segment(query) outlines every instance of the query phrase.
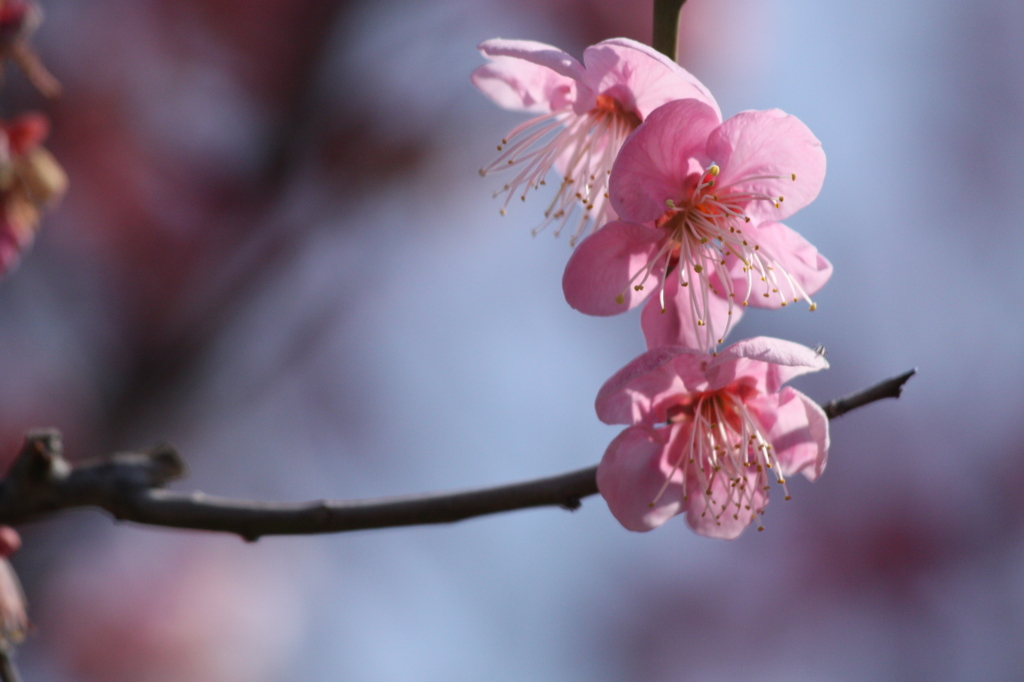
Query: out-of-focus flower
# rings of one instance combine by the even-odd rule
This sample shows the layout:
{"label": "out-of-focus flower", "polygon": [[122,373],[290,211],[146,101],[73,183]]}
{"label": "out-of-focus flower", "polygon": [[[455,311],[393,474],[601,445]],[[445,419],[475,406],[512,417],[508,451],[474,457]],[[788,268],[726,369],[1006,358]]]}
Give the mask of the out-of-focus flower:
{"label": "out-of-focus flower", "polygon": [[22,588],[13,568],[7,558],[21,547],[21,539],[16,530],[8,526],[0,526],[0,647],[5,649],[22,641],[29,625],[26,609],[26,602]]}
{"label": "out-of-focus flower", "polygon": [[695,77],[658,51],[632,40],[618,37],[586,48],[582,64],[570,55],[549,45],[531,41],[493,39],[480,44],[479,49],[490,61],[473,72],[470,80],[485,94],[503,108],[538,114],[512,130],[497,148],[500,154],[494,162],[480,171],[484,175],[507,168],[517,174],[494,195],[506,194],[502,214],[514,195],[525,201],[527,190],[543,185],[549,170],[555,168],[564,178],[555,196],[545,212],[545,221],[535,232],[553,223],[556,236],[570,222],[578,206],[582,210],[571,239],[572,245],[588,229],[597,229],[616,216],[608,201],[607,185],[613,162],[624,141],[654,109],[669,101],[695,97],[720,117],[715,99]]}
{"label": "out-of-focus flower", "polygon": [[40,114],[25,114],[8,123],[0,123],[0,275],[15,265],[21,252],[32,243],[44,208],[56,202],[67,189],[67,176],[54,158],[41,144],[48,131],[48,120]]}
{"label": "out-of-focus flower", "polygon": [[[697,348],[710,349],[721,343],[741,304],[775,308],[803,299],[816,308],[810,298],[829,278],[833,266],[799,235],[779,222],[811,202],[819,193],[825,174],[825,157],[818,140],[801,121],[778,110],[743,112],[721,123],[717,111],[702,102],[693,99],[668,103],[653,112],[624,145],[614,166],[610,181],[611,204],[621,218],[585,240],[571,256],[562,281],[566,300],[575,308],[591,315],[611,315],[635,306],[656,288],[660,295],[650,303],[658,313],[645,311],[643,322],[648,342],[689,344],[687,335],[698,338]],[[669,291],[667,273],[679,273]]]}
{"label": "out-of-focus flower", "polygon": [[31,46],[29,39],[42,22],[43,14],[38,4],[29,0],[0,0],[0,75],[2,75],[2,61],[8,59],[15,61],[24,72],[32,84],[45,96],[53,98],[60,94],[60,84],[45,67]]}
{"label": "out-of-focus flower", "polygon": [[597,483],[614,516],[629,530],[646,531],[661,525],[671,516],[685,512],[688,524],[701,535],[732,540],[748,525],[759,518],[768,502],[769,476],[783,486],[789,499],[786,477],[800,472],[813,481],[824,471],[829,444],[828,419],[820,407],[800,392],[781,385],[793,377],[829,366],[823,356],[799,344],[760,336],[733,344],[714,357],[683,347],[663,347],[646,352],[629,363],[604,384],[595,400],[598,417],[606,423],[631,425],[611,442],[598,468]]}

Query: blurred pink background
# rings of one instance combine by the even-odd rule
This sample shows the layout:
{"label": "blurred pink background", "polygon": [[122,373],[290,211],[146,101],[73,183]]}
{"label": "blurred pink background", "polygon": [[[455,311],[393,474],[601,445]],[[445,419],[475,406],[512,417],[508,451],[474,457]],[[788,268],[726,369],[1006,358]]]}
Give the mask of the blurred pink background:
{"label": "blurred pink background", "polygon": [[[438,527],[242,542],[238,538],[142,528],[84,510],[21,528],[26,545],[13,559],[26,588],[36,629],[18,655],[26,682],[363,680],[458,680],[805,681],[1007,680],[1024,678],[1024,268],[1019,206],[1024,167],[1024,5],[1014,0],[823,3],[810,0],[688,0],[683,12],[681,62],[712,88],[725,113],[776,106],[803,119],[823,142],[830,168],[820,200],[788,221],[835,263],[835,277],[817,297],[820,309],[748,314],[732,338],[767,334],[827,346],[833,369],[795,384],[822,402],[918,365],[902,401],[876,404],[834,422],[830,467],[820,482],[792,486],[793,501],[769,506],[764,530],[726,544],[693,536],[679,518],[650,535],[629,534],[594,497],[575,513],[539,509]],[[12,454],[27,427],[58,426],[73,459],[170,441],[182,451],[193,473],[178,489],[278,500],[374,496],[468,487],[536,477],[594,464],[615,432],[593,416],[593,395],[608,376],[643,349],[636,314],[597,320],[570,311],[559,289],[568,240],[528,236],[545,203],[537,196],[500,219],[490,193],[502,180],[476,175],[518,116],[495,109],[468,83],[479,41],[496,36],[547,41],[579,55],[586,45],[615,35],[649,40],[650,3],[564,0],[259,0],[50,0],[36,44],[66,95],[49,106],[12,74],[3,93],[3,116],[41,107],[55,119],[49,146],[70,173],[71,190],[18,270],[0,286],[0,452]]]}

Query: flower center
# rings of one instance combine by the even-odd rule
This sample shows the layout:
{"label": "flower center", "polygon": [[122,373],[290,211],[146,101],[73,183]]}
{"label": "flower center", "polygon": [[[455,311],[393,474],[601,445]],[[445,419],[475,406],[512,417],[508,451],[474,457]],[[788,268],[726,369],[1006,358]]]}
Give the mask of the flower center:
{"label": "flower center", "polygon": [[[716,179],[720,172],[719,166],[713,162],[700,174],[687,198],[678,204],[672,200],[667,200],[667,211],[654,224],[665,231],[666,239],[654,257],[632,277],[628,285],[639,291],[656,268],[663,267],[663,274],[660,294],[661,308],[665,313],[665,284],[669,272],[678,267],[680,287],[689,287],[689,315],[704,348],[711,349],[722,342],[729,329],[734,304],[749,305],[751,295],[760,295],[766,299],[778,297],[782,307],[802,299],[807,301],[812,311],[817,307],[803,288],[777,260],[762,249],[754,237],[743,230],[751,221],[743,209],[753,201],[768,202],[778,209],[784,197],[736,189],[738,185],[761,179],[779,179],[783,176],[760,176],[744,178],[727,186],[716,187]],[[728,315],[724,328],[715,329],[715,322],[711,318],[707,296],[709,291],[728,301]],[[736,288],[731,270],[735,265],[728,260],[731,255],[739,262],[746,280],[746,288]],[[622,293],[616,300],[623,302],[626,296]],[[689,286],[694,279],[697,286]]]}
{"label": "flower center", "polygon": [[500,211],[503,216],[514,195],[525,201],[528,192],[546,184],[545,177],[553,167],[564,176],[554,197],[544,213],[545,221],[532,231],[537,234],[551,225],[556,236],[575,218],[576,222],[569,244],[574,245],[586,232],[596,230],[614,217],[609,200],[607,186],[612,164],[625,139],[642,122],[636,113],[625,110],[620,102],[609,95],[603,94],[597,97],[595,108],[579,116],[569,106],[529,120],[513,129],[497,148],[501,153],[495,161],[479,171],[482,176],[512,167],[518,167],[518,173],[511,180],[494,193],[495,197],[506,195]]}
{"label": "flower center", "polygon": [[[749,387],[733,385],[717,391],[686,395],[666,411],[669,424],[679,425],[673,436],[678,453],[673,464],[673,468],[661,490],[651,503],[652,507],[662,495],[676,471],[682,472],[684,491],[689,491],[688,483],[695,477],[705,501],[704,515],[712,514],[716,523],[720,525],[722,516],[728,514],[738,521],[743,515],[758,523],[758,530],[764,530],[758,517],[763,513],[771,470],[777,483],[783,486],[786,500],[790,499],[787,485],[772,447],[756,417],[746,407],[744,400],[752,391]],[[689,494],[684,492],[684,502],[689,499]]]}

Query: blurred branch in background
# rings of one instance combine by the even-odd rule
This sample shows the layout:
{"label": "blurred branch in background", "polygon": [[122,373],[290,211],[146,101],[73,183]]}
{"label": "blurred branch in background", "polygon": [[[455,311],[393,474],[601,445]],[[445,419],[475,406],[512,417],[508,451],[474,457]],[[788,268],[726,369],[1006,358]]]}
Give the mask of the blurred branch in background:
{"label": "blurred branch in background", "polygon": [[[187,469],[173,448],[161,445],[145,452],[115,454],[107,459],[83,463],[73,468],[63,457],[61,438],[56,430],[42,430],[29,433],[6,479],[0,483],[0,524],[20,524],[56,510],[79,507],[100,507],[116,518],[150,525],[234,533],[252,542],[265,535],[315,534],[399,526],[446,523],[482,515],[533,507],[558,505],[570,510],[578,509],[581,499],[597,493],[596,466],[552,477],[491,488],[452,493],[363,500],[327,501],[297,504],[225,499],[197,493],[178,493],[161,489],[169,482],[184,476]],[[829,403],[823,408],[831,419],[856,408],[884,398],[898,397],[915,369],[852,395]]]}
{"label": "blurred branch in background", "polygon": [[6,644],[0,647],[0,682],[20,682],[21,678],[18,673],[12,659],[13,655],[13,647]]}

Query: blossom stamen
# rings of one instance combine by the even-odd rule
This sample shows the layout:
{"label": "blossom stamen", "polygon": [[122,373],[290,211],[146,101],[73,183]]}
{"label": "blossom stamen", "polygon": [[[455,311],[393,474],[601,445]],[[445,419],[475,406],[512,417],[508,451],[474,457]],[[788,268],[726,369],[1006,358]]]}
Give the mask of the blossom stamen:
{"label": "blossom stamen", "polygon": [[[694,403],[693,396],[686,396],[667,410],[667,420],[676,428],[689,427],[688,439],[682,440],[679,453],[672,458],[673,466],[661,488],[649,504],[654,507],[678,472],[682,473],[682,486],[687,490],[687,477],[696,477],[694,483],[703,493],[706,515],[710,509],[716,522],[727,512],[736,520],[748,512],[752,523],[763,510],[755,497],[758,492],[769,489],[769,476],[784,488],[785,499],[790,499],[787,483],[763,428],[740,397],[740,388],[731,386],[716,391],[700,394]],[[726,496],[718,500],[715,484],[719,478],[727,479],[719,488]]]}
{"label": "blossom stamen", "polygon": [[[731,191],[736,187],[758,180],[777,180],[786,176],[753,176],[740,179],[723,186],[715,186],[721,170],[717,163],[711,163],[700,175],[688,198],[681,201],[670,199],[666,201],[666,213],[656,223],[668,232],[667,242],[676,258],[666,264],[663,271],[665,275],[674,267],[680,267],[680,286],[688,287],[686,272],[693,273],[699,284],[689,292],[691,322],[698,332],[705,347],[713,349],[728,332],[737,295],[727,263],[730,256],[739,261],[748,284],[739,304],[746,306],[755,292],[767,299],[777,298],[782,308],[801,299],[807,301],[811,310],[816,309],[816,305],[802,286],[779,262],[761,249],[755,237],[744,234],[741,226],[751,221],[743,208],[752,202],[766,202],[778,209],[785,197],[752,191]],[[704,322],[712,318],[710,311],[709,291],[726,299],[728,306],[726,328],[718,331]],[[637,274],[647,279],[665,251],[664,246]],[[713,283],[715,279],[725,291],[719,292]]]}
{"label": "blossom stamen", "polygon": [[574,113],[570,106],[531,119],[515,127],[498,145],[499,157],[479,171],[484,176],[516,166],[522,167],[515,177],[494,193],[495,197],[506,195],[500,210],[503,215],[513,196],[518,196],[524,202],[529,191],[539,189],[549,171],[562,159],[565,163],[562,182],[544,213],[545,221],[532,231],[537,234],[554,224],[553,232],[557,237],[575,216],[578,221],[569,242],[574,245],[581,236],[613,218],[607,188],[611,167],[623,142],[640,123],[638,115],[624,110],[620,103],[607,95],[599,95],[595,108],[581,116]]}

